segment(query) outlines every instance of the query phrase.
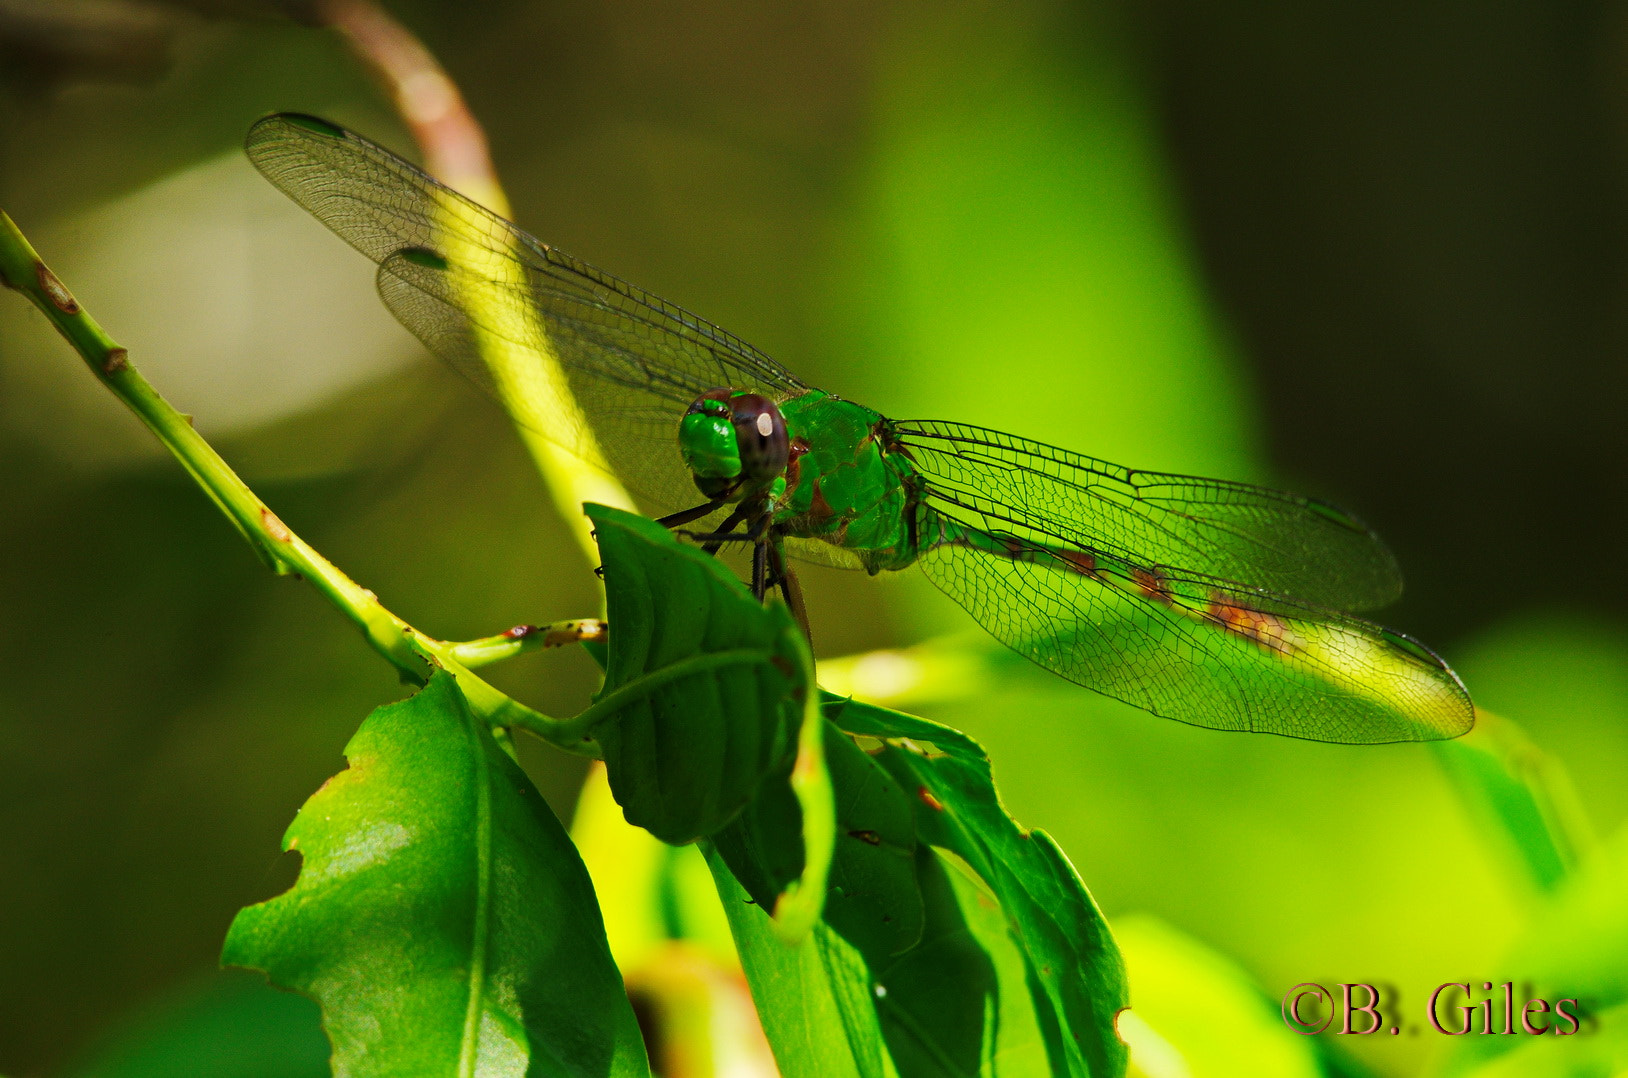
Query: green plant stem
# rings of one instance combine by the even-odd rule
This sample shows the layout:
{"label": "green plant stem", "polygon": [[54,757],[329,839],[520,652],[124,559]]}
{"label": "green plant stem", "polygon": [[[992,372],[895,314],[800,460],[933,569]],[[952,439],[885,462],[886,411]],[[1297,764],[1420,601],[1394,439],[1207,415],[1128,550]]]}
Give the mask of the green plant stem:
{"label": "green plant stem", "polygon": [[598,619],[572,619],[541,626],[521,625],[496,635],[450,645],[454,657],[465,667],[473,669],[544,648],[562,647],[577,643],[604,640],[608,631],[605,621]]}
{"label": "green plant stem", "polygon": [[[10,217],[0,210],[0,282],[26,295],[79,353],[95,376],[146,425],[225,515],[265,563],[280,575],[296,574],[306,580],[361,631],[367,642],[415,684],[425,684],[433,664],[453,672],[472,708],[494,726],[523,728],[569,752],[595,756],[593,742],[581,739],[579,723],[555,720],[510,698],[471,672],[460,652],[471,653],[478,661],[493,662],[492,647],[444,642],[420,632],[380,604],[374,594],[356,583],[286,526],[193,428],[189,417],[173,408],[139,372],[127,354],[99,325],[41,259]],[[516,639],[514,651],[525,646]]]}

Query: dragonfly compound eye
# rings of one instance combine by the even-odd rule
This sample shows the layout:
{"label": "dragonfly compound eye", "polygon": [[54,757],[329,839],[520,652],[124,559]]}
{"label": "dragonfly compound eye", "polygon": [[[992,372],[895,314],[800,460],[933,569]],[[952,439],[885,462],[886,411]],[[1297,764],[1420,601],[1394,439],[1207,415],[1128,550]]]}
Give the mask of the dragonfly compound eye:
{"label": "dragonfly compound eye", "polygon": [[738,483],[742,472],[742,464],[736,432],[729,404],[715,396],[720,391],[714,391],[692,403],[680,423],[679,434],[680,452],[698,487],[710,497],[720,496]]}
{"label": "dragonfly compound eye", "polygon": [[782,414],[773,401],[756,393],[736,393],[729,398],[739,455],[742,477],[748,486],[757,487],[770,483],[785,472],[789,458],[789,439]]}

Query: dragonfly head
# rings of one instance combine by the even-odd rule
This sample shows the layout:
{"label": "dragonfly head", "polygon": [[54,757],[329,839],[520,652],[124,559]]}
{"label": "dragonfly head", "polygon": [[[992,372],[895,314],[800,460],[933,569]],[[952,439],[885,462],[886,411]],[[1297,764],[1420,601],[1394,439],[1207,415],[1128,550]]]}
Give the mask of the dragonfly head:
{"label": "dragonfly head", "polygon": [[679,441],[681,454],[699,490],[709,498],[728,497],[737,501],[766,487],[785,473],[789,457],[789,441],[783,416],[774,402],[758,394],[722,388],[708,391],[691,404],[680,424]]}

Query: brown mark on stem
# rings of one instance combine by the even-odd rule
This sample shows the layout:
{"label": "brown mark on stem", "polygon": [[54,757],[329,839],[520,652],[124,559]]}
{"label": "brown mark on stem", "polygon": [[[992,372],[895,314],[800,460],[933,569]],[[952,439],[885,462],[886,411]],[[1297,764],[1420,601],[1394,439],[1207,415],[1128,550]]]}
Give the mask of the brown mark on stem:
{"label": "brown mark on stem", "polygon": [[36,275],[40,289],[57,309],[68,314],[77,314],[80,310],[80,306],[69,290],[43,262],[36,262]]}
{"label": "brown mark on stem", "polygon": [[122,347],[116,347],[109,350],[101,365],[101,369],[104,375],[111,376],[116,374],[128,367],[128,350]]}
{"label": "brown mark on stem", "polygon": [[[606,639],[608,632],[607,624],[601,619],[585,619],[553,626],[544,634],[543,647],[560,647],[575,643],[589,641],[602,641]],[[536,626],[519,626],[505,634],[517,639],[537,630]]]}
{"label": "brown mark on stem", "polygon": [[262,523],[269,535],[277,542],[286,543],[290,541],[292,537],[291,532],[269,508],[261,507],[261,514]]}

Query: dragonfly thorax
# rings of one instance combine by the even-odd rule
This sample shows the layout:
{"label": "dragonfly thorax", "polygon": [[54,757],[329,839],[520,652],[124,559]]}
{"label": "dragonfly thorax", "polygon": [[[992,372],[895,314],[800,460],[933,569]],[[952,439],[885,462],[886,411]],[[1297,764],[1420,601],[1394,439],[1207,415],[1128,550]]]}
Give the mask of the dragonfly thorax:
{"label": "dragonfly thorax", "polygon": [[721,388],[708,391],[690,405],[679,426],[679,450],[699,490],[709,498],[725,497],[737,502],[765,489],[786,473],[790,450],[785,420],[775,402],[757,393]]}

